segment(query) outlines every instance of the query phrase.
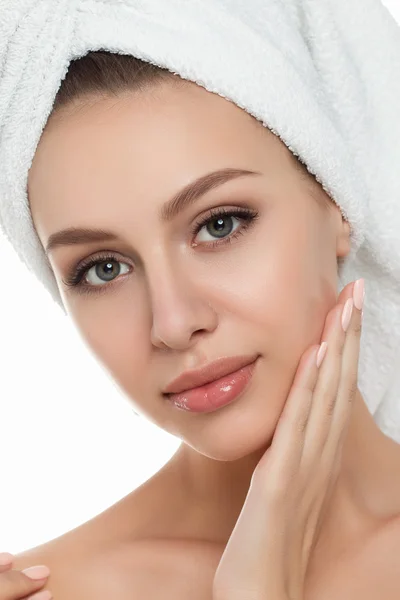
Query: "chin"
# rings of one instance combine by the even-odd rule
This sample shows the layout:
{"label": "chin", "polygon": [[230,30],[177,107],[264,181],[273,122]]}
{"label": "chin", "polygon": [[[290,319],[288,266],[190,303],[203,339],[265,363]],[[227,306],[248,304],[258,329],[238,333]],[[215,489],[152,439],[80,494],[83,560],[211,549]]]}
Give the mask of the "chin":
{"label": "chin", "polygon": [[181,438],[183,442],[196,452],[204,456],[214,460],[227,462],[238,461],[255,455],[261,457],[271,445],[276,426],[277,419],[273,419],[271,415],[265,415],[263,419],[260,418],[259,412],[255,411],[250,415],[248,410],[243,412],[238,416],[230,415],[231,418],[219,419],[212,423],[210,423],[197,433],[195,441],[191,435]]}
{"label": "chin", "polygon": [[194,451],[210,459],[227,462],[238,461],[247,457],[250,461],[252,455],[261,457],[271,445],[279,419],[283,410],[290,388],[288,375],[279,366],[270,364],[258,370],[258,375],[246,391],[232,403],[211,412],[200,414],[186,412],[184,430],[180,421],[178,431],[170,432],[178,437]]}

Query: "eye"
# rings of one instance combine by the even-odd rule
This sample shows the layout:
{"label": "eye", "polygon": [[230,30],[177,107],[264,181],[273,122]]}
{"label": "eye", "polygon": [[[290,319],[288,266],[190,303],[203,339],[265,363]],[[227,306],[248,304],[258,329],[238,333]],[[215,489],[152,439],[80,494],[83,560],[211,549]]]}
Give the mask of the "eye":
{"label": "eye", "polygon": [[[197,241],[192,246],[214,247],[229,243],[244,233],[258,219],[259,213],[252,209],[243,207],[231,209],[224,208],[212,209],[207,217],[203,217],[197,221],[192,229],[191,234],[197,236]],[[81,294],[101,294],[114,287],[113,283],[119,276],[129,272],[132,267],[127,263],[123,262],[111,251],[104,252],[89,258],[74,266],[62,281],[66,287],[73,288]],[[211,242],[204,241],[204,234],[211,236]],[[239,223],[238,227],[234,229],[233,219]],[[198,236],[202,229],[207,229],[202,236]],[[123,265],[122,270],[119,265]]]}
{"label": "eye", "polygon": [[[119,261],[115,255],[107,254],[106,255],[96,256],[84,261],[79,265],[75,266],[62,282],[68,287],[84,287],[88,288],[95,287],[99,288],[104,287],[110,282],[114,280],[120,275],[130,271],[130,266],[126,263]],[[124,265],[126,270],[121,269],[118,265]]]}
{"label": "eye", "polygon": [[[196,235],[196,242],[192,245],[196,246],[199,243],[208,242],[209,238],[203,236],[211,236],[212,246],[214,246],[229,242],[242,233],[255,221],[258,216],[256,211],[245,208],[240,208],[231,209],[219,208],[217,209],[212,209],[211,214],[197,222],[192,230],[192,235]],[[233,219],[242,225],[234,229]],[[205,229],[202,236],[196,234],[202,234],[202,229]],[[206,243],[203,245],[209,245]]]}
{"label": "eye", "polygon": [[119,265],[127,266],[126,263],[119,262],[115,257],[111,257],[105,260],[96,260],[90,268],[86,267],[86,278],[90,285],[101,285],[105,283],[108,283],[120,275],[129,272],[129,265],[126,271],[123,271]]}

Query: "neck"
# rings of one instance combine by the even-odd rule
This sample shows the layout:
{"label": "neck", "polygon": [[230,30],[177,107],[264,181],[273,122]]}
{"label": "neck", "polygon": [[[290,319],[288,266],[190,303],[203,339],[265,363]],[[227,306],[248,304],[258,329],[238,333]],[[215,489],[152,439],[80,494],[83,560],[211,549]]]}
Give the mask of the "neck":
{"label": "neck", "polygon": [[[321,523],[318,544],[320,557],[324,551],[331,553],[340,552],[341,548],[360,542],[372,531],[400,514],[400,483],[395,476],[400,467],[400,445],[383,434],[374,421],[359,391],[357,391],[343,445],[340,471],[326,505]],[[241,511],[248,491],[253,471],[268,446],[237,461],[227,462],[213,460],[202,455],[183,443],[170,461],[169,466],[174,468],[179,477],[184,502],[190,512],[189,522],[194,536],[222,546],[226,545]]]}

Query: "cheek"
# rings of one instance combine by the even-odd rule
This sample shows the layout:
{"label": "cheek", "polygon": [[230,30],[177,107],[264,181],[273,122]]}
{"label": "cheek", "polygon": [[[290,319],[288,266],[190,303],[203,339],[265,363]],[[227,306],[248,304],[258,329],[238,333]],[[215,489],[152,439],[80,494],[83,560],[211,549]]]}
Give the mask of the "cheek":
{"label": "cheek", "polygon": [[97,308],[93,302],[89,311],[75,312],[72,317],[80,335],[102,366],[111,376],[114,381],[126,390],[128,385],[130,394],[140,393],[141,388],[145,385],[143,374],[148,371],[150,358],[148,354],[149,349],[148,332],[143,319],[136,318],[134,311],[125,311],[124,318],[112,317],[107,317],[107,313],[100,301]]}
{"label": "cheek", "polygon": [[[293,227],[293,231],[279,231],[274,238],[270,235],[267,242],[258,247],[253,247],[252,255],[248,254],[244,263],[236,264],[235,277],[230,277],[224,292],[229,308],[243,323],[247,323],[257,339],[260,351],[283,364],[293,367],[308,347],[320,341],[327,313],[334,304],[336,296],[336,285],[335,274],[326,271],[326,265],[319,259],[314,235],[307,235],[307,228]],[[238,286],[238,280],[244,283]],[[225,293],[229,287],[229,294]]]}

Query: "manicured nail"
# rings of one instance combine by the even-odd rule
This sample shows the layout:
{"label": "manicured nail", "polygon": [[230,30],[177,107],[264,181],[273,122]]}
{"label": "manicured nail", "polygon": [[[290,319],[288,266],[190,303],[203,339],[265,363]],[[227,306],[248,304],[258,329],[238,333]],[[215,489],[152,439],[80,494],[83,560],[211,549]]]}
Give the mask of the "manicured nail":
{"label": "manicured nail", "polygon": [[46,578],[50,575],[50,571],[48,567],[44,565],[30,567],[21,571],[28,577],[32,579],[37,580]]}
{"label": "manicured nail", "polygon": [[351,318],[353,309],[353,298],[349,298],[345,304],[342,315],[342,325],[344,332],[346,332],[350,323]]}
{"label": "manicured nail", "polygon": [[44,590],[33,595],[29,596],[29,600],[53,600],[53,596],[51,592],[48,590]]}
{"label": "manicured nail", "polygon": [[12,563],[14,558],[12,554],[8,553],[0,553],[0,566],[5,566]]}
{"label": "manicured nail", "polygon": [[319,368],[325,356],[327,348],[327,342],[323,342],[321,345],[317,355],[317,361],[316,359],[317,368]]}
{"label": "manicured nail", "polygon": [[354,304],[355,305],[357,309],[361,310],[363,307],[365,295],[365,283],[364,279],[358,279],[355,283],[353,290],[353,294]]}

